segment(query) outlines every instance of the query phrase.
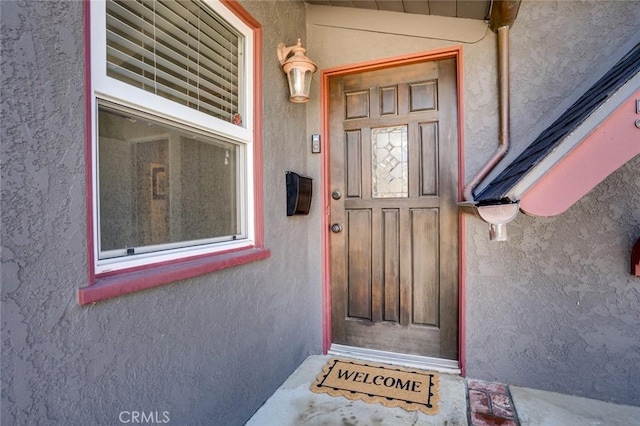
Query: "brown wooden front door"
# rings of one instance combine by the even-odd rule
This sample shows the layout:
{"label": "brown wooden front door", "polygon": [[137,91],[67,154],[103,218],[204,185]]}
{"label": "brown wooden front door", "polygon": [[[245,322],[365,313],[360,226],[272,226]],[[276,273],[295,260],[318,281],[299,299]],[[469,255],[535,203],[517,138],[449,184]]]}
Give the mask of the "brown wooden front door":
{"label": "brown wooden front door", "polygon": [[455,59],[445,59],[330,78],[330,117],[331,265],[332,343],[401,353],[421,355],[455,360],[458,356],[458,167],[457,102]]}

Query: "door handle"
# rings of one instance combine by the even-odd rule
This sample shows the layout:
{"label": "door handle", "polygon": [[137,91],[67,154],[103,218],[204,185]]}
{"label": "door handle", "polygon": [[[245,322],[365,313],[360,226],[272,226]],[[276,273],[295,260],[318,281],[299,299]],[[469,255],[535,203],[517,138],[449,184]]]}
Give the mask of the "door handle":
{"label": "door handle", "polygon": [[334,190],[331,195],[334,200],[340,200],[342,195],[340,191],[336,190]]}
{"label": "door handle", "polygon": [[338,233],[342,231],[342,226],[340,224],[336,223],[334,223],[331,227],[331,231],[334,233]]}

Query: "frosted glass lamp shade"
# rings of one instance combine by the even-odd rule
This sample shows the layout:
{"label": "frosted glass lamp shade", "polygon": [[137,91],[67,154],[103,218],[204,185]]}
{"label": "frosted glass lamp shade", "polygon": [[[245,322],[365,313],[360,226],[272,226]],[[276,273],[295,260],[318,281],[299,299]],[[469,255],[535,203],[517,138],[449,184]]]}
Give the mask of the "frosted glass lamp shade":
{"label": "frosted glass lamp shade", "polygon": [[[312,74],[317,70],[317,66],[309,58],[305,56],[306,50],[302,46],[299,38],[296,46],[285,47],[283,43],[278,44],[278,57],[282,66],[283,70],[287,76],[290,95],[290,101],[296,103],[303,103],[308,101],[311,86]],[[292,53],[292,57],[287,58]]]}

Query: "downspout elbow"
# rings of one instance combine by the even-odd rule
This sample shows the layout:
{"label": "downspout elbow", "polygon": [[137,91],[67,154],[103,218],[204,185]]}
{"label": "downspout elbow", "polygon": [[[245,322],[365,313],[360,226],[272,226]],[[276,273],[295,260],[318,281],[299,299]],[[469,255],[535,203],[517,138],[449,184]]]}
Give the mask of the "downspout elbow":
{"label": "downspout elbow", "polygon": [[502,138],[499,146],[493,155],[477,174],[475,175],[463,189],[463,196],[465,201],[474,201],[474,191],[483,179],[491,172],[507,153],[509,149],[509,141]]}
{"label": "downspout elbow", "polygon": [[476,210],[481,219],[490,225],[489,234],[490,241],[507,241],[507,234],[506,225],[515,219],[519,211],[519,202],[507,203],[477,206]]}

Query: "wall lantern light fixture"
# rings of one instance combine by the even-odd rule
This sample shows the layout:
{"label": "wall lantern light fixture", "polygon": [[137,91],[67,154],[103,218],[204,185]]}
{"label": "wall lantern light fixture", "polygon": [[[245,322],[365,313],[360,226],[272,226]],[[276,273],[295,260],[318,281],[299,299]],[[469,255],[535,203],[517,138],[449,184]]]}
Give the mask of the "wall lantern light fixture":
{"label": "wall lantern light fixture", "polygon": [[[279,44],[277,50],[278,57],[284,72],[287,76],[290,92],[289,101],[296,103],[304,103],[309,100],[309,96],[312,74],[317,70],[317,66],[305,55],[306,49],[302,47],[301,40],[298,38],[297,45],[286,47],[284,43]],[[292,53],[292,57],[287,57]]]}

